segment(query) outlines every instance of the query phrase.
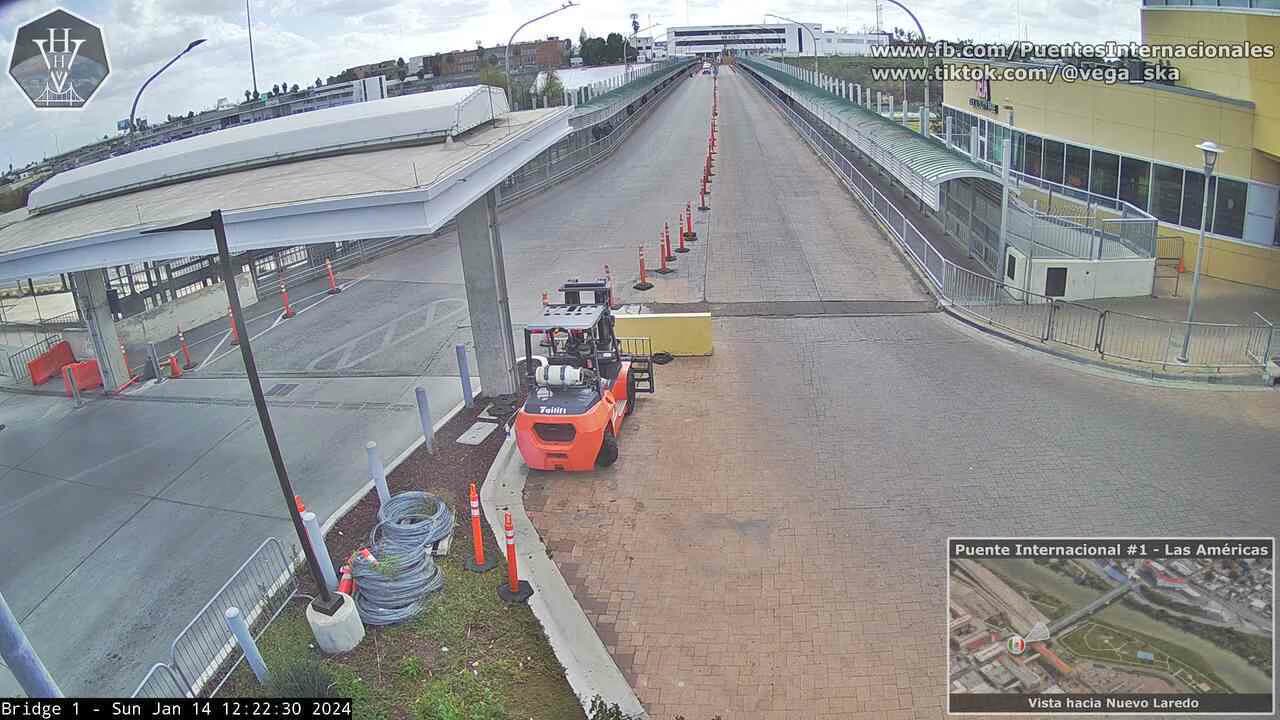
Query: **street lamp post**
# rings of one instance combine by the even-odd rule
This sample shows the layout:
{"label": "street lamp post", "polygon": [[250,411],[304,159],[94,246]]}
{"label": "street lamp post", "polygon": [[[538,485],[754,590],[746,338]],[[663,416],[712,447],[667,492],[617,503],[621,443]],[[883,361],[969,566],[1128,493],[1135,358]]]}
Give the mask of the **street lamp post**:
{"label": "street lamp post", "polygon": [[507,78],[507,92],[509,105],[513,101],[512,87],[512,80],[510,62],[510,52],[511,46],[517,34],[526,27],[531,24],[561,11],[575,6],[573,0],[567,0],[564,4],[557,8],[529,20],[517,27],[510,37],[504,49],[504,67]]}
{"label": "street lamp post", "polygon": [[1214,142],[1206,140],[1196,146],[1203,154],[1205,180],[1204,184],[1202,212],[1196,258],[1193,274],[1193,283],[1187,318],[1183,344],[1178,360],[1183,363],[1188,362],[1191,336],[1201,274],[1201,266],[1205,243],[1206,227],[1208,223],[1210,203],[1209,183],[1218,156],[1224,150]]}
{"label": "street lamp post", "polygon": [[135,129],[135,124],[134,120],[138,103],[141,95],[148,85],[157,77],[184,55],[202,43],[206,42],[206,39],[202,38],[193,41],[183,50],[148,78],[139,89],[133,101],[129,119],[129,141],[132,145],[132,140]]}
{"label": "street lamp post", "polygon": [[764,16],[771,17],[800,26],[809,32],[813,41],[814,62],[815,82],[819,71],[818,50],[818,45],[816,35],[812,29],[805,25],[789,18],[775,14],[769,13]]}
{"label": "street lamp post", "polygon": [[627,50],[631,48],[632,43],[639,32],[643,32],[658,27],[662,23],[655,23],[643,28],[635,27],[632,34],[628,37],[624,46],[624,76],[629,82],[630,78],[628,76],[630,69],[631,62]]}
{"label": "street lamp post", "polygon": [[[931,59],[927,52],[926,46],[925,65],[926,71],[924,85],[924,108],[921,119],[921,132],[927,137],[930,135],[929,130],[926,124],[926,117],[929,113],[929,87],[931,79],[929,71],[931,68]],[[902,9],[916,24],[920,37],[920,42],[927,44],[927,40],[922,25],[916,17],[907,7],[897,0],[886,0]]]}

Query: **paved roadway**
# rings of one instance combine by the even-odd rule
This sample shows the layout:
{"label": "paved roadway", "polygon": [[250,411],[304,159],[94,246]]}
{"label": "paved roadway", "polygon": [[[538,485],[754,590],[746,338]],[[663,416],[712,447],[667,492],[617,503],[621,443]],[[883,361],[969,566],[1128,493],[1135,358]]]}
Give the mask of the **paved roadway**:
{"label": "paved roadway", "polygon": [[[607,471],[572,476],[532,473],[525,494],[530,513],[596,628],[653,716],[760,718],[941,718],[946,684],[945,539],[950,535],[1116,535],[1277,534],[1280,501],[1274,481],[1280,462],[1273,421],[1280,413],[1280,392],[1158,387],[1076,366],[994,340],[937,312],[867,317],[732,317],[715,320],[715,356],[680,361],[658,369],[658,394],[643,401],[622,435],[620,461]],[[722,153],[713,197],[705,287],[707,300],[828,298],[859,301],[916,300],[922,292],[865,214],[754,90],[730,71],[721,77]],[[643,180],[640,169],[619,166],[589,175],[594,185]]]}
{"label": "paved roadway", "polygon": [[[129,693],[152,663],[165,658],[170,640],[264,537],[291,534],[250,401],[239,352],[227,344],[224,320],[186,330],[195,360],[207,362],[184,379],[146,388],[127,400],[100,401],[74,413],[62,398],[0,393],[0,540],[9,551],[0,560],[0,587],[58,681],[68,693],[102,695]],[[438,412],[460,400],[453,344],[471,342],[456,236],[445,234],[340,273],[343,293],[327,296],[320,280],[290,290],[298,317],[277,321],[278,300],[268,297],[245,313],[265,388],[297,384],[272,411],[292,480],[311,508],[324,518],[366,481],[363,442],[375,438],[389,460],[415,440],[418,424],[411,388],[425,384]],[[657,231],[691,200],[702,158],[685,150],[705,142],[711,97],[710,82],[681,85],[616,154],[607,191],[589,177],[569,181],[504,211],[502,228],[514,316],[519,323],[538,311],[542,290],[552,291],[568,276],[596,277],[610,263],[626,288],[635,281],[637,248],[646,241],[655,257]],[[701,295],[701,271],[673,274],[655,299],[678,301]],[[0,696],[18,692],[12,678],[0,666]],[[309,402],[342,403],[337,407],[306,407]],[[681,263],[694,266],[699,253],[689,253]],[[391,408],[362,406],[365,402],[394,404]],[[656,176],[684,182],[651,183]]]}

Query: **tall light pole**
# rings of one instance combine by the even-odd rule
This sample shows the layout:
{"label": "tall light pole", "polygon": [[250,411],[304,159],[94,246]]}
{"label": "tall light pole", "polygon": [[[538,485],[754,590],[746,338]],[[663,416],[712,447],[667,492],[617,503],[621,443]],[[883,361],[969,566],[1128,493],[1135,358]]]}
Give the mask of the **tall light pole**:
{"label": "tall light pole", "polygon": [[927,51],[927,40],[922,25],[916,17],[907,7],[897,0],[885,0],[901,8],[915,23],[920,36],[920,41],[926,45],[925,65],[926,73],[924,85],[924,109],[921,115],[921,131],[927,138],[930,134],[927,124],[926,117],[930,114],[929,93],[931,61]]}
{"label": "tall light pole", "polygon": [[132,145],[132,140],[135,129],[135,124],[134,120],[137,106],[141,95],[148,85],[157,77],[184,55],[202,43],[206,42],[206,39],[202,38],[190,42],[186,48],[180,52],[147,79],[139,89],[133,101],[129,119],[129,144]]}
{"label": "tall light pole", "polygon": [[809,32],[813,41],[814,64],[815,80],[817,76],[819,65],[818,45],[816,35],[812,29],[805,25],[789,18],[775,14],[769,13],[764,17],[771,17],[800,26]]}
{"label": "tall light pole", "polygon": [[638,23],[633,22],[633,33],[628,36],[624,45],[624,76],[628,73],[631,62],[627,52],[638,33],[650,30],[661,25],[661,23],[655,23],[643,28],[638,27]]}
{"label": "tall light pole", "polygon": [[529,25],[559,12],[575,6],[573,0],[566,0],[564,4],[557,8],[529,20],[517,27],[510,37],[504,49],[504,66],[507,78],[507,92],[509,104],[513,104],[512,87],[512,80],[510,64],[510,50],[516,36],[519,32]]}
{"label": "tall light pole", "polygon": [[1218,155],[1224,152],[1222,148],[1212,141],[1206,140],[1196,146],[1203,153],[1204,171],[1204,184],[1202,212],[1196,258],[1194,269],[1192,291],[1187,318],[1183,345],[1178,360],[1184,363],[1188,362],[1190,343],[1201,273],[1201,267],[1210,207],[1210,181]]}
{"label": "tall light pole", "polygon": [[252,83],[253,87],[253,97],[256,99],[259,95],[256,83],[256,66],[254,56],[250,7],[250,0],[245,0],[248,34],[250,58]]}

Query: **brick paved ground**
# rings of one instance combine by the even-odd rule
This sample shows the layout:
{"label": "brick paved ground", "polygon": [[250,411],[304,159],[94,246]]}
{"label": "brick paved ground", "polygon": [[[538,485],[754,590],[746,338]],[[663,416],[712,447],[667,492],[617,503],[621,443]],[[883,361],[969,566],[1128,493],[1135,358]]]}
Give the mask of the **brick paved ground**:
{"label": "brick paved ground", "polygon": [[[655,718],[733,718],[939,718],[944,710],[945,538],[952,534],[1275,534],[1280,510],[1274,479],[1280,467],[1274,429],[1280,394],[1168,390],[1078,373],[976,338],[939,313],[898,317],[718,319],[715,357],[679,360],[658,370],[658,395],[644,400],[622,434],[622,459],[607,471],[583,474],[531,474],[525,505],[595,627]],[[812,298],[916,299],[919,291],[892,248],[859,218],[860,211],[809,153],[751,91],[727,73],[721,87],[723,157],[718,170],[707,282],[708,300],[723,302]],[[799,190],[817,186],[809,206]],[[780,255],[764,252],[787,237]]]}
{"label": "brick paved ground", "polygon": [[951,534],[1275,534],[1280,501],[1273,484],[1280,462],[1274,431],[1280,394],[1164,390],[1064,371],[967,336],[937,314],[890,318],[738,319],[716,321],[716,356],[682,360],[659,370],[659,394],[643,403],[622,435],[622,459],[608,471],[575,475],[534,474],[525,502],[580,602],[654,717],[724,718],[940,718],[944,701],[944,540]]}

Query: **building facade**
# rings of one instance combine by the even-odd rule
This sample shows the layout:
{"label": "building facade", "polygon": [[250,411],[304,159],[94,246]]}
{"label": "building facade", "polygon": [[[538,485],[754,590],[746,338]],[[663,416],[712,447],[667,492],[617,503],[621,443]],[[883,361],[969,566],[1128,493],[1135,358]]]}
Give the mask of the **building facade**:
{"label": "building facade", "polygon": [[776,55],[813,55],[815,40],[819,55],[864,55],[869,53],[872,45],[888,43],[888,36],[874,33],[866,34],[822,30],[822,25],[817,23],[781,23],[777,24],[698,26],[672,27],[668,33],[666,50],[669,55],[759,54]]}
{"label": "building facade", "polygon": [[[571,40],[553,37],[544,40],[516,43],[511,46],[510,60],[512,72],[535,72],[543,70],[553,70],[568,65],[572,47]],[[506,46],[494,46],[442,53],[422,57],[422,66],[436,77],[478,72],[486,65],[502,67],[506,60]]]}
{"label": "building facade", "polygon": [[[971,127],[977,129],[979,155],[991,163],[1001,163],[1002,140],[1010,139],[1012,169],[1058,184],[1126,202],[1153,214],[1160,222],[1159,236],[1166,242],[1182,240],[1181,254],[1188,269],[1194,262],[1204,200],[1208,196],[1204,273],[1217,278],[1280,289],[1280,66],[1280,58],[1265,59],[1167,59],[1179,74],[1175,82],[1062,82],[985,80],[944,82],[944,115],[953,136],[966,146]],[[1193,6],[1164,0],[1146,0],[1141,7],[1142,42],[1149,46],[1187,47],[1198,43],[1280,45],[1280,4],[1269,0],[1207,0]],[[1201,152],[1194,146],[1207,139],[1225,148],[1206,184]],[[1037,66],[1036,62],[961,62],[974,69]]]}

